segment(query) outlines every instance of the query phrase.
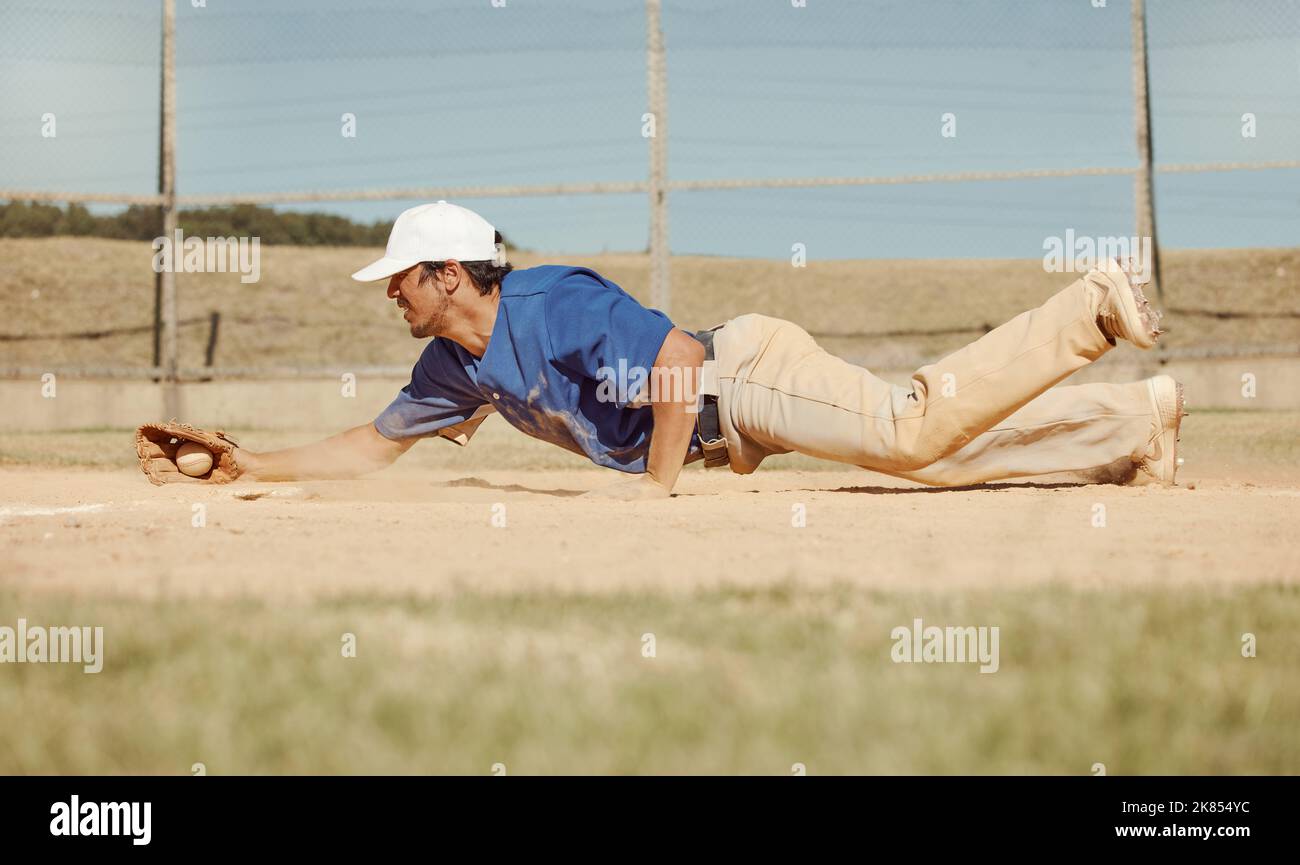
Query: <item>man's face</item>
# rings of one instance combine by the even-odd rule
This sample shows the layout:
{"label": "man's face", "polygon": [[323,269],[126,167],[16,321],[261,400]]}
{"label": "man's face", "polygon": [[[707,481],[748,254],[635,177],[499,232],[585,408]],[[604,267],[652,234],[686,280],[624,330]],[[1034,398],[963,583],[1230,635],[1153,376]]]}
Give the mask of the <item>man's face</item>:
{"label": "man's face", "polygon": [[445,272],[439,272],[421,281],[422,265],[417,265],[391,277],[386,294],[395,300],[410,328],[411,336],[421,338],[440,335],[451,302],[443,284]]}

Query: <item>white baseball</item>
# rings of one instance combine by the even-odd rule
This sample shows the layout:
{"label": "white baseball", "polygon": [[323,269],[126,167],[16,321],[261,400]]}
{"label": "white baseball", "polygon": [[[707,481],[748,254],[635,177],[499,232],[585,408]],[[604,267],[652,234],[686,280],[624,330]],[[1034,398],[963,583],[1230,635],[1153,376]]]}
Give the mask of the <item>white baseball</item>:
{"label": "white baseball", "polygon": [[213,465],[213,454],[197,442],[187,441],[180,445],[176,454],[176,464],[180,472],[190,477],[201,477],[210,471]]}

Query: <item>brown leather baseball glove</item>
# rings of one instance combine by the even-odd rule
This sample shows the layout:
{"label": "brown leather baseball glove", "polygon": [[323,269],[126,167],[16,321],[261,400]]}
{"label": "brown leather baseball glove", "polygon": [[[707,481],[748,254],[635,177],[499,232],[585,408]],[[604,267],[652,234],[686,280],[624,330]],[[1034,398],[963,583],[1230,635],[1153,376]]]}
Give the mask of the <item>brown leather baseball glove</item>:
{"label": "brown leather baseball glove", "polygon": [[[136,435],[136,448],[142,471],[154,486],[177,482],[228,483],[238,478],[241,472],[234,458],[234,451],[238,444],[221,431],[211,432],[173,421],[168,423],[150,423],[139,426]],[[203,476],[191,477],[180,472],[176,463],[177,449],[187,441],[197,442],[213,454],[213,468]]]}

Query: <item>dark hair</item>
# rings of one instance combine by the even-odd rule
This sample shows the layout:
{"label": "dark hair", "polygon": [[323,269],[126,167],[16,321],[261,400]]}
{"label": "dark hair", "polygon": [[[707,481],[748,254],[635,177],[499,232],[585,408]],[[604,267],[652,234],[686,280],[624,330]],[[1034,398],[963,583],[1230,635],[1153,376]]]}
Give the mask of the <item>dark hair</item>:
{"label": "dark hair", "polygon": [[[459,261],[471,279],[480,294],[485,296],[498,289],[505,276],[513,270],[513,266],[508,263],[498,264],[495,260]],[[420,282],[424,281],[443,269],[446,263],[442,261],[427,261],[422,263]],[[503,236],[496,231],[494,241],[499,249],[503,247]]]}

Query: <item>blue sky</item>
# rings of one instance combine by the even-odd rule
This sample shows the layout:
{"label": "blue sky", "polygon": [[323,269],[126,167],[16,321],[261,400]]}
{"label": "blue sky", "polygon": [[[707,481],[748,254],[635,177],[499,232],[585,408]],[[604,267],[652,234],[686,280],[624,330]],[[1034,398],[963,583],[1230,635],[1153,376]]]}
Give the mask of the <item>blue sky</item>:
{"label": "blue sky", "polygon": [[[179,191],[183,194],[643,179],[646,175],[644,21],[642,0],[482,0],[207,0],[205,8],[178,0]],[[837,176],[1135,164],[1127,0],[957,0],[810,0],[800,9],[787,0],[664,0],[669,88],[669,171],[674,178]],[[806,243],[810,257],[1038,257],[1049,234],[1132,234],[1132,178],[1122,176],[979,183],[673,193],[670,226],[674,252],[785,258],[794,242]],[[159,4],[154,0],[7,0],[0,13],[0,187],[147,193],[156,185]],[[1278,0],[1148,0],[1157,162],[1300,159],[1300,3]],[[1300,170],[1158,176],[1160,239],[1170,247],[1291,246],[1300,238]],[[465,199],[522,246],[560,252],[640,249],[647,243],[647,208],[643,195]],[[411,201],[302,205],[366,220],[391,219]],[[40,137],[40,116],[56,114],[58,138]],[[1241,114],[1257,115],[1257,138],[1241,137]],[[339,134],[343,112],[357,115],[357,138]],[[939,135],[944,112],[957,115],[957,137]]]}

